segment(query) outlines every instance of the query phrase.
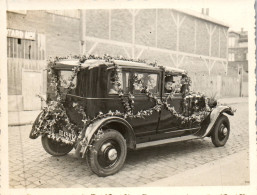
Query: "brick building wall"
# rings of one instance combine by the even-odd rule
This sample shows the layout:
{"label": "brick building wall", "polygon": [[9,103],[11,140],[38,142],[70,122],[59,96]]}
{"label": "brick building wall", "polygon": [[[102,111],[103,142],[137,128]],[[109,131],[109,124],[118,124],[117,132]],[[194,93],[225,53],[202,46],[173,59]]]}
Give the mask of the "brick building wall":
{"label": "brick building wall", "polygon": [[13,12],[7,12],[7,29],[15,29],[25,31],[30,31],[38,33],[45,35],[46,54],[45,59],[49,58],[47,57],[73,54],[77,54],[81,51],[79,49],[80,31],[80,22],[79,18],[66,17],[61,15],[59,15],[44,11],[27,11],[26,14],[21,14]]}
{"label": "brick building wall", "polygon": [[147,9],[135,10],[122,9],[118,10],[88,10],[84,11],[85,16],[84,25],[85,30],[84,37],[86,41],[86,53],[101,55],[108,53],[109,55],[139,58],[149,61],[156,61],[162,65],[174,66],[180,68],[186,69],[190,73],[195,74],[218,75],[225,75],[227,70],[227,26],[209,19],[209,16],[201,16],[202,18],[182,12],[178,10],[170,9]]}
{"label": "brick building wall", "polygon": [[[45,61],[48,57],[62,56],[81,53],[88,54],[96,54],[100,56],[107,54],[114,56],[123,56],[129,58],[137,58],[144,59],[149,62],[157,61],[159,65],[171,66],[187,70],[190,74],[195,76],[200,75],[226,75],[227,71],[227,33],[228,27],[222,23],[215,20],[206,15],[191,13],[179,10],[171,9],[143,9],[139,10],[119,9],[111,10],[74,10],[68,11],[64,10],[56,11],[26,11],[21,13],[7,12],[7,28],[22,31],[28,31],[36,33],[35,40],[23,40],[19,41],[16,37],[8,37],[8,57],[16,60],[9,60],[8,68],[8,77],[9,98],[10,102],[14,102],[18,99],[19,102],[23,102],[25,96],[22,88],[22,84],[16,85],[20,79],[23,80],[23,69],[34,70],[37,75]],[[25,72],[24,75],[31,75],[31,72]],[[24,47],[23,51],[17,51]],[[29,84],[29,79],[25,81]],[[22,109],[23,105],[18,107]],[[45,77],[40,80],[45,80]]]}

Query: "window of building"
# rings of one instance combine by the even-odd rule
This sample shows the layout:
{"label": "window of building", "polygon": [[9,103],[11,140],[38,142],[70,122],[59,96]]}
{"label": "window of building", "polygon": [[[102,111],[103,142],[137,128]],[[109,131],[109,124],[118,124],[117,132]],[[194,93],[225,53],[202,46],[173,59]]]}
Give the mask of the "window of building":
{"label": "window of building", "polygon": [[228,56],[228,61],[235,61],[235,54],[233,53],[229,53]]}
{"label": "window of building", "polygon": [[248,42],[240,42],[239,45],[239,47],[245,48],[248,47]]}
{"label": "window of building", "polygon": [[229,37],[229,47],[235,47],[235,37]]}

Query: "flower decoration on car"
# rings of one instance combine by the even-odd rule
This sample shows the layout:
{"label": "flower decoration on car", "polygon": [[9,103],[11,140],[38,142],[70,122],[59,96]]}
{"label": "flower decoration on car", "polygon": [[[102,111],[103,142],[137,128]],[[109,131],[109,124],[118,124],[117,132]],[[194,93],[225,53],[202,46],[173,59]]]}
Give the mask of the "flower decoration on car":
{"label": "flower decoration on car", "polygon": [[[182,112],[177,112],[175,108],[171,106],[168,102],[175,94],[175,92],[171,92],[167,97],[162,99],[157,97],[142,81],[135,73],[133,76],[133,86],[139,88],[141,92],[145,94],[150,99],[148,100],[156,103],[152,108],[134,113],[134,96],[130,91],[128,94],[124,95],[121,82],[119,78],[119,74],[120,70],[116,64],[111,75],[111,82],[118,86],[118,95],[124,108],[124,113],[117,110],[104,113],[100,111],[95,117],[89,118],[86,114],[85,108],[77,102],[73,103],[74,108],[82,117],[81,121],[83,124],[83,128],[80,128],[70,121],[63,104],[65,97],[61,95],[60,90],[61,81],[66,83],[67,94],[74,88],[73,81],[81,69],[81,64],[87,60],[92,59],[100,59],[110,63],[114,60],[122,60],[138,62],[146,62],[143,60],[126,59],[121,56],[114,58],[107,55],[101,57],[93,55],[86,55],[82,56],[75,56],[71,57],[79,60],[80,64],[74,68],[71,76],[68,80],[64,81],[60,79],[54,69],[55,64],[60,60],[69,58],[69,56],[63,58],[57,57],[49,61],[48,73],[51,79],[51,86],[56,96],[55,101],[46,102],[47,106],[43,110],[36,127],[34,134],[46,135],[54,140],[63,142],[69,144],[75,144],[76,140],[81,138],[81,146],[88,144],[86,140],[83,139],[83,134],[86,127],[98,120],[106,117],[115,116],[125,118],[144,118],[153,114],[153,112],[160,112],[162,107],[166,108],[167,110],[183,124],[189,123],[191,124],[196,123],[200,123],[208,116],[212,109],[209,105],[209,99],[203,94],[189,91],[189,86],[191,85],[191,81],[189,77],[182,77],[181,82],[179,87],[185,86],[182,96],[183,98]],[[158,64],[156,62],[148,65],[155,67]],[[58,129],[63,129],[66,131],[61,133]]]}

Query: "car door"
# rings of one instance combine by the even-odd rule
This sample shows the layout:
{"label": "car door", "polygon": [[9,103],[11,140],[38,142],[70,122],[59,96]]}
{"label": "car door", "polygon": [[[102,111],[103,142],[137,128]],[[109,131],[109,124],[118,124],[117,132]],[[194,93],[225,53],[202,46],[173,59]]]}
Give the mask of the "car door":
{"label": "car door", "polygon": [[[180,83],[181,77],[181,75],[172,75],[173,77],[174,83],[172,89],[172,96],[170,92],[165,92],[165,79],[163,79],[164,88],[163,91],[163,98],[164,102],[166,100],[170,107],[174,107],[174,109],[178,114],[182,114],[183,110],[183,99],[181,91],[180,92],[181,87]],[[160,120],[158,128],[158,133],[173,131],[178,131],[176,130],[184,129],[188,125],[186,124],[182,125],[181,121],[177,118],[169,111],[165,105],[163,105],[162,108],[160,116]]]}
{"label": "car door", "polygon": [[[133,114],[135,115],[139,115],[145,113],[143,112],[152,108],[156,105],[155,101],[147,96],[141,89],[144,87],[147,87],[151,93],[160,98],[161,85],[160,84],[161,72],[142,70],[137,70],[139,71],[134,71],[131,75],[131,80],[132,90],[134,97],[134,105]],[[143,136],[155,134],[157,130],[160,112],[156,111],[153,111],[151,115],[131,119],[127,119],[131,124],[135,132],[136,136]],[[140,83],[134,81],[135,77],[140,80]]]}

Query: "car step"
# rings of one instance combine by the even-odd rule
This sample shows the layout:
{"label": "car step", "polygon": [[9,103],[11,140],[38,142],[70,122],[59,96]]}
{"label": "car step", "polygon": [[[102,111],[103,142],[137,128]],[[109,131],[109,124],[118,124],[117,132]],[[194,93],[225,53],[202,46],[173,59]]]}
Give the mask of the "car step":
{"label": "car step", "polygon": [[166,139],[159,140],[153,141],[142,143],[136,144],[136,149],[138,149],[152,146],[161,145],[169,143],[184,141],[195,139],[199,139],[201,137],[193,135],[187,135],[189,136],[178,137]]}

